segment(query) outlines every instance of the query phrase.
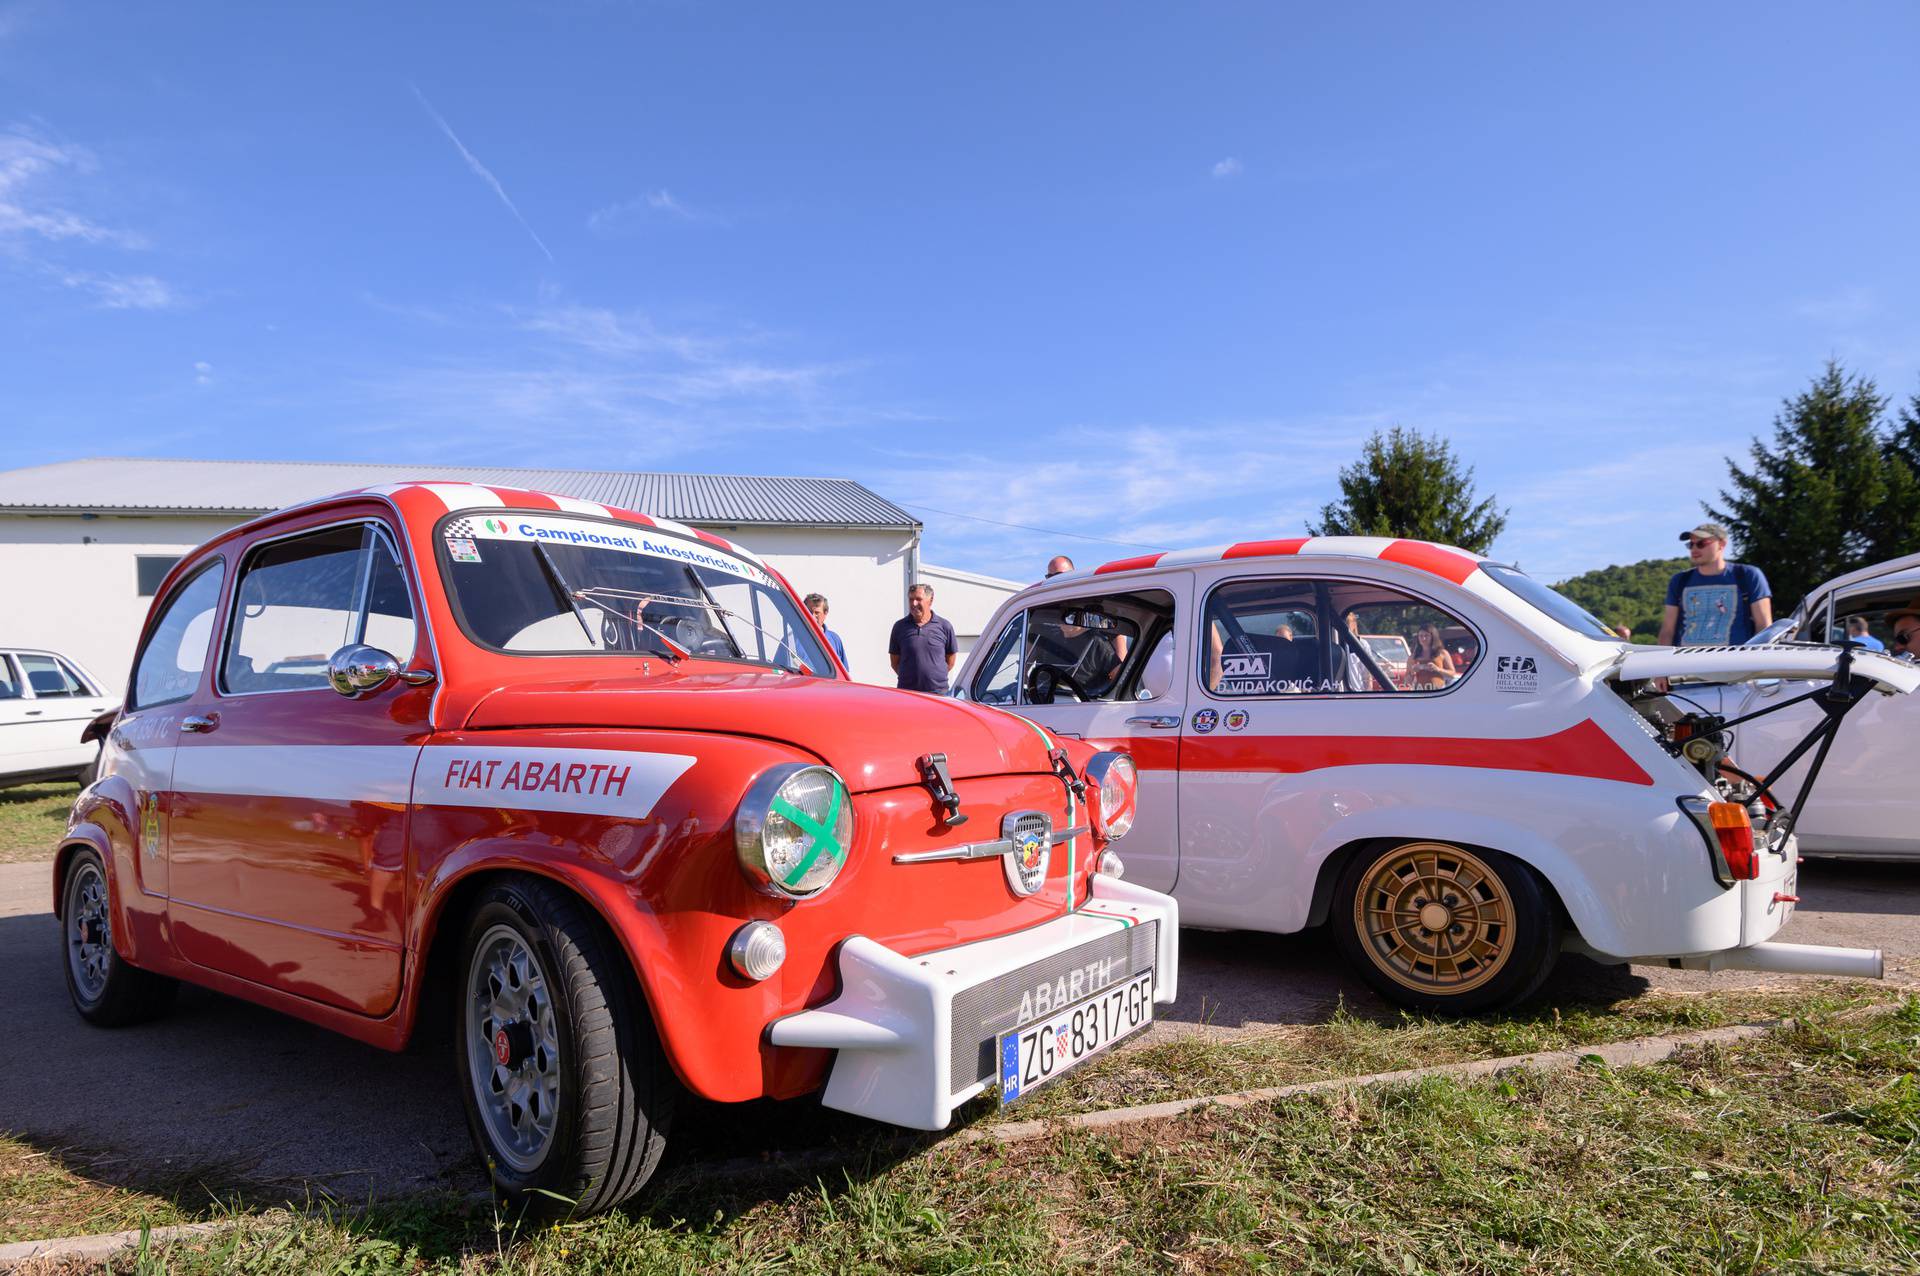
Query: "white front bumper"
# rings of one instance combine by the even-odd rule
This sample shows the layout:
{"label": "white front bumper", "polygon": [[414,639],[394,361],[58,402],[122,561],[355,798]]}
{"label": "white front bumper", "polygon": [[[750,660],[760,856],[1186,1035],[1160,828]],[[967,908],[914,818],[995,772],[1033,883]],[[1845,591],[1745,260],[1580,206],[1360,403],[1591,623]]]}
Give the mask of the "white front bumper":
{"label": "white front bumper", "polygon": [[[1177,995],[1178,905],[1169,896],[1102,875],[1094,875],[1090,898],[1079,910],[1029,930],[908,958],[864,936],[851,936],[836,950],[842,991],[829,1003],[772,1022],[767,1036],[774,1045],[836,1049],[837,1053],[822,1100],[826,1106],[909,1128],[944,1129],[956,1108],[984,1091],[992,1081],[990,1050],[985,1079],[976,1063],[980,1044],[1017,1025],[1017,1008],[976,1012],[975,1003],[1062,980],[1068,1004],[1153,965],[1155,1003],[1171,1003]],[[1020,981],[1003,979],[1029,967],[1037,968]]]}

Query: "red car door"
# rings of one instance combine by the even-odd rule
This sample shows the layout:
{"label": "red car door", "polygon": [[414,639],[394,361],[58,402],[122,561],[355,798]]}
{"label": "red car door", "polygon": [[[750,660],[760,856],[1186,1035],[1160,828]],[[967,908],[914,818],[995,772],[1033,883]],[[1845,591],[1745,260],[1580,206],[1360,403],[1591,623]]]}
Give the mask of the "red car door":
{"label": "red car door", "polygon": [[181,954],[194,963],[282,991],[369,1015],[385,1014],[397,1001],[402,972],[409,796],[413,769],[428,730],[431,689],[399,683],[350,699],[331,688],[326,663],[341,648],[363,643],[387,650],[406,666],[425,664],[429,649],[390,528],[370,516],[289,532],[270,531],[244,549],[210,686],[183,716],[172,782],[174,808],[169,830],[172,931]]}

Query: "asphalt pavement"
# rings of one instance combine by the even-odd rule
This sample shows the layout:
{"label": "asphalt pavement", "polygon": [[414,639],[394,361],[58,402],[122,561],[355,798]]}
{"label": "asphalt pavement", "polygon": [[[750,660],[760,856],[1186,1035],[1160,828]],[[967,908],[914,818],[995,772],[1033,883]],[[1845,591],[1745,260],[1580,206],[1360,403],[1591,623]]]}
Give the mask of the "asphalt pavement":
{"label": "asphalt pavement", "polygon": [[[200,1182],[216,1189],[241,1187],[284,1199],[326,1193],[347,1202],[430,1189],[484,1191],[484,1173],[471,1151],[449,1058],[443,1053],[386,1053],[240,1001],[188,987],[169,1018],[121,1031],[90,1028],[72,1012],[64,989],[57,925],[50,912],[47,864],[0,865],[0,968],[11,979],[4,1020],[13,1081],[0,1090],[0,1128],[105,1178],[159,1187]],[[1325,936],[1188,933],[1184,936],[1180,1001],[1162,1010],[1158,1032],[1234,1033],[1321,1020],[1342,1000],[1358,1010],[1380,1004],[1343,966]],[[1779,938],[1795,942],[1879,946],[1887,951],[1890,983],[1920,984],[1920,865],[1813,862],[1802,865],[1800,908]],[[1611,1000],[1657,989],[1686,991],[1793,984],[1798,977],[1741,973],[1710,975],[1649,967],[1613,968],[1566,958],[1546,995]],[[728,1156],[750,1150],[770,1124],[759,1117],[723,1134]],[[723,1113],[710,1109],[699,1124],[727,1123]]]}

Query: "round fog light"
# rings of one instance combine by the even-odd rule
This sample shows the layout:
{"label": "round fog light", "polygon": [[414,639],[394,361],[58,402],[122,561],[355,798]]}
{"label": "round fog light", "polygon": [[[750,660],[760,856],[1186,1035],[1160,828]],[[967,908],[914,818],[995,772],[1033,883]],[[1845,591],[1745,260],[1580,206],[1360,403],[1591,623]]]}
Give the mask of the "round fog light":
{"label": "round fog light", "polygon": [[1124,864],[1120,857],[1110,849],[1102,853],[1098,862],[1098,872],[1103,875],[1118,879],[1124,877]]}
{"label": "round fog light", "polygon": [[783,934],[777,925],[765,921],[752,921],[735,932],[728,945],[729,962],[738,973],[749,980],[761,981],[776,973],[786,958],[786,946]]}

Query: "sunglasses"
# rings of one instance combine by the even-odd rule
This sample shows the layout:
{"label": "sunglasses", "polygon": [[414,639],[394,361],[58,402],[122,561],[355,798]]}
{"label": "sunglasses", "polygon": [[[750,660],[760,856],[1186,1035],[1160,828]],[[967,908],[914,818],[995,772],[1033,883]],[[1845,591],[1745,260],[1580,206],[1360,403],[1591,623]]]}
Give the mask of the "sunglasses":
{"label": "sunglasses", "polygon": [[1687,541],[1689,548],[1702,548],[1714,545],[1719,543],[1716,538],[1692,538]]}
{"label": "sunglasses", "polygon": [[1905,646],[1920,639],[1920,626],[1916,626],[1894,634],[1892,640],[1892,646]]}

